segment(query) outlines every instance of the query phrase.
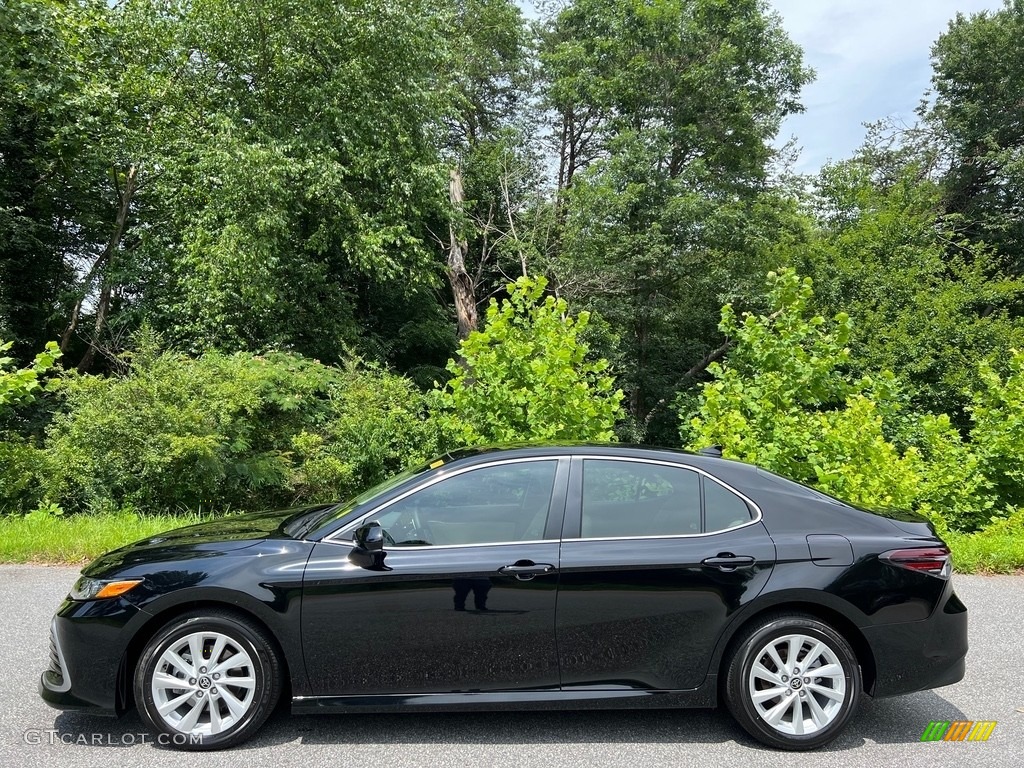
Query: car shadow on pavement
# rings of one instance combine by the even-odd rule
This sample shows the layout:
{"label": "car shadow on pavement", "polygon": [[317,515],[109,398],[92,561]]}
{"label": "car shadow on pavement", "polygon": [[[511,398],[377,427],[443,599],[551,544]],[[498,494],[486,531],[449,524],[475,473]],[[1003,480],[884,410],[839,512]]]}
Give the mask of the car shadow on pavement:
{"label": "car shadow on pavement", "polygon": [[[750,748],[773,752],[746,735],[723,707],[716,710],[602,710],[580,711],[358,714],[290,716],[285,709],[276,712],[253,739],[235,749],[261,749],[286,743],[339,744],[542,744],[579,743],[708,744],[734,742]],[[889,699],[875,700],[866,697],[842,736],[823,751],[841,751],[858,748],[867,742],[886,743],[917,742],[930,720],[966,720],[964,713],[932,691]],[[120,719],[114,720],[64,712],[55,719],[54,728],[65,743],[83,746],[126,747],[148,744],[159,747],[154,739],[141,736],[149,731],[134,711]],[[106,734],[99,743],[90,743],[88,736],[98,733]]]}

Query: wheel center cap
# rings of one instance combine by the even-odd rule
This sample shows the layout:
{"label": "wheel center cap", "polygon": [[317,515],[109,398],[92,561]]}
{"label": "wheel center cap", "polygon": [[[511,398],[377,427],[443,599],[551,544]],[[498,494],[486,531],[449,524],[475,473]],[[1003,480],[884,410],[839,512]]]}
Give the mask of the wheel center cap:
{"label": "wheel center cap", "polygon": [[204,689],[208,689],[211,685],[211,679],[207,676],[201,676],[198,680],[198,684],[200,688]]}
{"label": "wheel center cap", "polygon": [[792,689],[796,690],[802,688],[802,682],[800,678],[794,677],[790,683]]}

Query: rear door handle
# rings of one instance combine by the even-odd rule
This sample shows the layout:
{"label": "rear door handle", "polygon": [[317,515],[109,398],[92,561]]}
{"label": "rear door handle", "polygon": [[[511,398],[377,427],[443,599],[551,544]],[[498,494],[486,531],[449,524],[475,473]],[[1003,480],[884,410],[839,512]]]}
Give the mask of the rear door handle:
{"label": "rear door handle", "polygon": [[727,572],[733,571],[742,568],[749,568],[753,566],[755,562],[755,558],[748,556],[737,556],[730,553],[721,553],[716,557],[705,558],[701,563],[704,567],[713,568]]}
{"label": "rear door handle", "polygon": [[526,581],[533,579],[536,575],[542,575],[551,573],[555,571],[555,566],[550,564],[538,564],[531,561],[518,561],[517,563],[504,566],[498,569],[499,573],[507,575],[514,575],[517,580]]}

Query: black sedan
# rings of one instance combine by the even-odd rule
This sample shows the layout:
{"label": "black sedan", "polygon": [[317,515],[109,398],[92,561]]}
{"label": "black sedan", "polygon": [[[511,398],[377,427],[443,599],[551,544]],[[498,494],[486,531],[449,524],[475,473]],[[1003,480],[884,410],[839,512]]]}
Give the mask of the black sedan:
{"label": "black sedan", "polygon": [[963,678],[968,614],[952,588],[950,552],[928,523],[911,515],[866,512],[751,465],[703,455],[608,445],[466,450],[403,473],[345,504],[231,517],[169,532],[106,554],[87,567],[52,621],[50,667],[41,675],[40,694],[54,707],[119,715],[135,705],[163,743],[190,749],[227,748],[253,735],[280,700],[302,713],[450,710],[712,707],[722,700],[745,730],[766,744],[785,749],[809,749],[831,742],[851,719],[861,695],[888,696],[951,684]]}

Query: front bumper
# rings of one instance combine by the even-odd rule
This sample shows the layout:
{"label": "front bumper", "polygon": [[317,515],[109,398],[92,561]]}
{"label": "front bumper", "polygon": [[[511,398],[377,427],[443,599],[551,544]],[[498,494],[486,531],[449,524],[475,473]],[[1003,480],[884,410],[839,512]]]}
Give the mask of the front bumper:
{"label": "front bumper", "polygon": [[894,696],[952,684],[961,680],[965,673],[965,659],[968,649],[967,609],[949,586],[935,611],[926,620],[862,628],[873,652],[876,671],[874,687],[870,692],[875,697]]}
{"label": "front bumper", "polygon": [[118,675],[128,647],[128,640],[145,617],[136,607],[121,599],[110,600],[82,601],[66,600],[53,618],[50,631],[50,657],[48,667],[40,676],[39,694],[48,705],[61,710],[82,711],[103,715],[118,715],[124,710],[128,697],[127,685],[131,682]]}

